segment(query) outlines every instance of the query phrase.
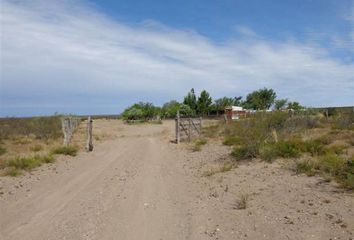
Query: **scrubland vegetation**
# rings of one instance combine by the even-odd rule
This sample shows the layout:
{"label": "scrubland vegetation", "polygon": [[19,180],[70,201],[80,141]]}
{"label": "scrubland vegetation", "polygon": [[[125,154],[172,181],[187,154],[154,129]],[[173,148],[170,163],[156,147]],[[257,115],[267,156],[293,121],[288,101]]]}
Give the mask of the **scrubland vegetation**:
{"label": "scrubland vegetation", "polygon": [[353,145],[354,133],[354,117],[352,111],[344,112],[337,111],[327,118],[320,111],[308,110],[295,113],[280,111],[276,111],[269,113],[261,112],[244,119],[227,124],[222,122],[204,129],[204,136],[211,138],[220,138],[224,144],[232,147],[231,155],[234,157],[235,161],[250,160],[256,158],[269,162],[279,159],[284,159],[291,169],[299,173],[304,173],[309,176],[320,175],[329,181],[334,180],[347,189],[354,189],[354,149]]}
{"label": "scrubland vegetation", "polygon": [[61,147],[63,136],[61,122],[61,116],[55,115],[56,116],[45,117],[23,118],[4,118],[0,119],[0,170],[1,174],[13,176],[19,175],[24,171],[30,171],[39,166],[45,163],[50,163],[55,161],[55,155],[59,154],[75,156],[78,150],[77,147],[70,146],[68,147]]}

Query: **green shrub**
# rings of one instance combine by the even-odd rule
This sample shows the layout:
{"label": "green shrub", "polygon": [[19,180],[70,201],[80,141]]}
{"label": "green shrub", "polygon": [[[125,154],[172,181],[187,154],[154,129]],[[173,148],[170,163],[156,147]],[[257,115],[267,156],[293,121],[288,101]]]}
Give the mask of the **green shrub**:
{"label": "green shrub", "polygon": [[311,176],[315,175],[316,171],[318,168],[318,167],[316,163],[313,159],[306,159],[308,160],[300,161],[296,162],[296,172],[299,173],[305,173],[306,175]]}
{"label": "green shrub", "polygon": [[275,144],[266,144],[262,146],[259,151],[260,158],[268,162],[271,162],[278,157],[278,152]]}
{"label": "green shrub", "polygon": [[348,147],[344,145],[334,145],[326,147],[325,151],[326,149],[326,153],[327,152],[333,153],[339,155],[344,153],[344,150]]}
{"label": "green shrub", "polygon": [[300,148],[299,145],[299,141],[293,140],[291,141],[281,141],[276,144],[277,151],[277,155],[284,158],[296,158],[300,156],[301,154]]}
{"label": "green shrub", "polygon": [[77,147],[73,146],[59,146],[61,147],[57,147],[52,150],[52,153],[55,154],[60,154],[65,155],[76,156],[78,151]]}
{"label": "green shrub", "polygon": [[192,150],[196,152],[196,151],[200,151],[202,146],[206,144],[207,144],[207,140],[205,139],[200,139],[196,140],[192,149]]}
{"label": "green shrub", "polygon": [[232,150],[231,155],[236,158],[241,160],[244,159],[248,159],[257,157],[258,153],[258,148],[257,148],[253,145],[243,145],[245,146],[236,147]]}
{"label": "green shrub", "polygon": [[354,159],[353,155],[352,157],[348,159],[344,159],[344,158],[332,153],[328,153],[320,158],[320,169],[326,174],[327,174],[332,177],[339,183],[344,187],[348,189],[354,189]]}
{"label": "green shrub", "polygon": [[317,156],[321,155],[325,153],[325,149],[323,143],[322,145],[321,141],[316,139],[317,140],[309,140],[304,142],[302,148],[303,151],[311,154],[311,156]]}
{"label": "green shrub", "polygon": [[338,181],[342,184],[342,186],[348,189],[354,189],[354,157],[353,157],[347,161],[343,166],[343,170],[339,176],[337,176]]}
{"label": "green shrub", "polygon": [[49,163],[54,161],[55,160],[53,156],[51,155],[47,155],[43,156],[39,155],[34,155],[36,156],[26,157],[18,157],[14,159],[12,159],[7,162],[7,166],[22,170],[32,170],[32,169],[42,165],[44,163]]}
{"label": "green shrub", "polygon": [[346,162],[343,158],[335,154],[331,153],[329,153],[319,158],[320,164],[320,169],[324,172],[329,174],[332,176],[336,176],[340,174],[343,169]]}

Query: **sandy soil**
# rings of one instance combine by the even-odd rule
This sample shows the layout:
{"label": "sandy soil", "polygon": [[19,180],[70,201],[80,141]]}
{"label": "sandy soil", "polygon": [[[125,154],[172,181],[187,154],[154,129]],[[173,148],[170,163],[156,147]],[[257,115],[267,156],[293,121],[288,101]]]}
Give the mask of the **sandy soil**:
{"label": "sandy soil", "polygon": [[[77,157],[60,157],[55,163],[42,166],[33,172],[17,178],[0,177],[0,238],[5,240],[16,239],[40,240],[45,239],[96,239],[149,240],[190,239],[194,240],[211,239],[354,239],[354,197],[352,193],[344,192],[331,183],[326,183],[320,178],[295,175],[280,163],[267,164],[262,162],[241,163],[230,171],[203,177],[203,171],[217,167],[230,160],[229,149],[217,142],[208,143],[200,152],[192,152],[187,144],[176,145],[170,142],[173,137],[173,122],[166,122],[162,125],[143,125],[129,126],[117,121],[95,120],[94,129],[101,137],[92,153],[81,152]],[[242,196],[248,196],[246,209],[237,209],[237,201]]]}

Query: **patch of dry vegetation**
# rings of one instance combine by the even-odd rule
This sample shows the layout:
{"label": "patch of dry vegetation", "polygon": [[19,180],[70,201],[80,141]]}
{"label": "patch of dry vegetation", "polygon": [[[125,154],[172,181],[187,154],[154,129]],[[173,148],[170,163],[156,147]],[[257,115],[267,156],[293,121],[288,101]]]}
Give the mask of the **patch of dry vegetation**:
{"label": "patch of dry vegetation", "polygon": [[205,177],[209,177],[214,175],[218,173],[221,173],[229,171],[235,166],[235,164],[231,162],[226,162],[221,165],[222,166],[214,167],[210,168],[202,173],[202,176]]}
{"label": "patch of dry vegetation", "polygon": [[328,180],[335,180],[342,186],[348,189],[354,189],[354,126],[354,114],[333,115],[327,119],[322,115],[315,112],[305,112],[301,114],[290,115],[285,112],[278,111],[270,113],[258,113],[248,118],[228,124],[219,124],[208,129],[214,132],[208,135],[215,137],[223,137],[223,145],[232,146],[231,156],[234,156],[236,161],[240,160],[258,158],[271,162],[279,158],[287,159],[291,159],[290,163],[295,162],[295,170],[299,173],[305,173],[310,176],[317,175],[321,175]]}
{"label": "patch of dry vegetation", "polygon": [[[63,154],[73,156],[77,154],[77,147],[60,148],[54,147],[62,144],[62,138],[63,136],[61,122],[61,116],[55,115],[56,116],[45,117],[23,118],[0,118],[0,171],[6,175],[15,176],[20,175],[23,170],[28,170],[54,159],[53,154]],[[73,138],[73,144],[77,144],[75,140]],[[80,137],[85,141],[84,137]],[[76,132],[74,136],[76,138]]]}
{"label": "patch of dry vegetation", "polygon": [[78,147],[76,146],[59,146],[51,150],[52,154],[59,154],[63,155],[76,156],[78,151]]}
{"label": "patch of dry vegetation", "polygon": [[18,176],[19,175],[24,171],[30,171],[35,168],[40,166],[45,163],[51,163],[55,161],[55,159],[53,155],[33,155],[35,156],[21,157],[17,157],[13,159],[8,160],[3,167],[4,167],[4,175],[14,176]]}
{"label": "patch of dry vegetation", "polygon": [[194,152],[199,151],[201,151],[202,146],[206,145],[207,144],[207,140],[203,138],[201,138],[195,141],[193,146],[192,149]]}

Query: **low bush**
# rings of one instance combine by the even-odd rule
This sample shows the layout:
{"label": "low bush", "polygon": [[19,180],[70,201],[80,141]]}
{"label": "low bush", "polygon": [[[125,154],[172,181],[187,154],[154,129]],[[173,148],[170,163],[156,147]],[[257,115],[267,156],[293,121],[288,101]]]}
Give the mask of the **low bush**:
{"label": "low bush", "polygon": [[317,170],[318,170],[318,166],[317,161],[316,161],[313,159],[305,159],[307,160],[297,161],[296,164],[296,172],[299,173],[304,173],[309,176],[313,176],[315,175]]}
{"label": "low bush", "polygon": [[325,148],[326,153],[327,152],[334,153],[338,155],[343,154],[347,148],[347,146],[345,145],[331,145],[333,146],[329,146]]}
{"label": "low bush", "polygon": [[279,157],[288,158],[296,158],[300,156],[301,154],[300,146],[301,142],[296,140],[291,140],[293,141],[281,141],[277,143],[276,144],[276,150],[277,154]]}
{"label": "low bush", "polygon": [[52,150],[52,153],[55,154],[59,154],[72,156],[76,156],[78,151],[77,147],[75,146],[59,146],[61,147],[57,147]]}
{"label": "low bush", "polygon": [[258,149],[256,146],[252,145],[245,145],[243,146],[236,147],[232,150],[231,155],[239,160],[248,159],[254,158],[258,156]]}
{"label": "low bush", "polygon": [[259,151],[259,155],[261,159],[266,161],[267,162],[271,162],[278,157],[278,152],[276,146],[277,145],[271,144],[266,144],[262,146]]}
{"label": "low bush", "polygon": [[7,162],[7,167],[14,168],[20,170],[32,170],[32,169],[42,165],[44,163],[50,163],[55,161],[54,157],[51,155],[42,155],[44,156],[38,155],[33,155],[35,156],[25,157],[19,157],[12,159]]}
{"label": "low bush", "polygon": [[329,153],[325,155],[320,157],[319,160],[320,164],[320,168],[323,172],[327,173],[331,176],[339,176],[342,172],[344,170],[344,166],[346,163],[345,159],[337,155],[332,153]]}
{"label": "low bush", "polygon": [[303,142],[302,149],[302,151],[306,152],[311,154],[311,156],[317,156],[321,155],[325,153],[325,147],[322,142],[316,139],[317,140],[310,140]]}
{"label": "low bush", "polygon": [[312,158],[301,161],[296,162],[296,173],[304,173],[309,176],[313,176],[317,173],[322,175],[326,179],[330,181],[332,179],[338,182],[342,186],[347,189],[354,190],[354,156],[348,159],[346,159],[331,152],[328,152],[323,155],[317,158]]}

